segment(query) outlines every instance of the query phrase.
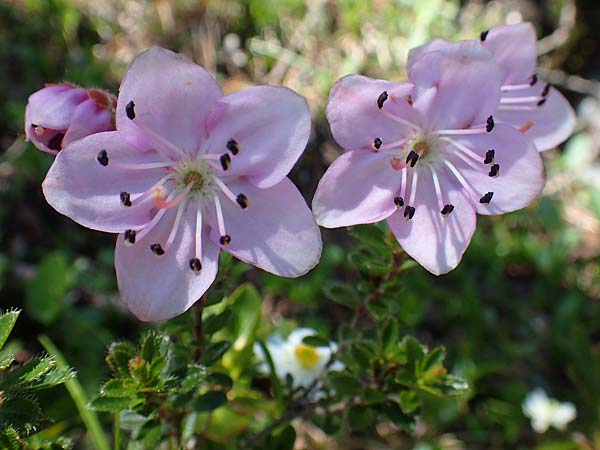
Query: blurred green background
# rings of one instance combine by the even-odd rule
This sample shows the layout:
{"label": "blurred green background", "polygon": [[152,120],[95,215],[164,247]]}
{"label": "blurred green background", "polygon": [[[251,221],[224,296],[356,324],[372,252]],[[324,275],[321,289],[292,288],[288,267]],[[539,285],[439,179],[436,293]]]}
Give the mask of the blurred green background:
{"label": "blurred green background", "polygon": [[[351,72],[401,81],[408,49],[435,37],[454,39],[477,37],[480,31],[500,24],[532,20],[540,38],[540,77],[557,85],[578,111],[577,133],[561,148],[544,154],[548,179],[543,197],[526,210],[500,217],[480,217],[478,229],[459,269],[437,279],[419,267],[410,272],[397,296],[397,317],[406,333],[416,334],[424,343],[447,346],[451,368],[471,382],[470,398],[436,403],[427,409],[411,439],[394,429],[379,433],[389,448],[411,448],[407,442],[419,442],[417,449],[538,449],[543,450],[600,449],[600,139],[600,6],[596,0],[483,1],[431,0],[289,0],[157,1],[0,0],[0,309],[23,308],[12,339],[20,361],[41,350],[36,336],[45,332],[61,350],[90,394],[95,393],[108,370],[104,361],[107,346],[115,339],[134,339],[143,326],[128,313],[118,297],[112,259],[114,236],[86,230],[46,205],[39,186],[53,159],[23,141],[23,113],[28,96],[47,82],[67,80],[86,86],[99,86],[116,92],[126,66],[137,53],[154,43],[185,54],[215,75],[227,93],[252,84],[284,84],[308,98],[313,119],[313,131],[307,149],[291,175],[309,201],[325,168],[341,151],[332,138],[323,114],[330,87],[340,77]],[[334,329],[344,318],[322,292],[322,286],[333,279],[352,280],[353,267],[343,257],[351,240],[345,230],[323,231],[325,250],[321,264],[309,275],[297,280],[283,280],[250,268],[242,275],[260,290],[265,314],[323,329]],[[566,432],[534,433],[520,409],[525,394],[540,385],[555,398],[575,402],[579,415]],[[49,393],[48,411],[55,433],[66,433],[85,449],[84,429],[69,396],[61,388]]]}

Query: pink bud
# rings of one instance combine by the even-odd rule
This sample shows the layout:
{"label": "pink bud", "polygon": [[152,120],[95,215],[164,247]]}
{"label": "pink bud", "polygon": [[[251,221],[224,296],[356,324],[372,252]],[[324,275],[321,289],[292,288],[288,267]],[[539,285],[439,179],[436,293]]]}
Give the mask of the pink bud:
{"label": "pink bud", "polygon": [[38,149],[50,153],[55,154],[70,143],[89,135],[105,131],[111,131],[115,129],[112,116],[116,102],[115,96],[97,89],[85,89],[68,83],[50,84],[29,96],[25,114],[25,128],[26,138],[32,142]]}

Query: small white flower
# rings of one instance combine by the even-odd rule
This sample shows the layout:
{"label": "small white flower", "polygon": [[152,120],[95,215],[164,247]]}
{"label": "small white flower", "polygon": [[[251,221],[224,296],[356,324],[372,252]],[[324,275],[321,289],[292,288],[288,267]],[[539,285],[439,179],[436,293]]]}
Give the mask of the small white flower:
{"label": "small white flower", "polygon": [[[334,342],[330,342],[329,346],[313,347],[302,342],[305,337],[316,334],[315,330],[307,328],[301,328],[293,331],[285,341],[280,335],[273,335],[266,341],[266,346],[271,356],[277,377],[284,382],[287,374],[291,375],[293,379],[293,387],[309,387],[322,372],[331,358],[332,353],[337,350],[337,346]],[[266,374],[270,371],[264,354],[260,345],[254,344],[254,353],[261,362],[259,369]],[[345,366],[337,360],[327,370],[342,370]]]}
{"label": "small white flower", "polygon": [[540,388],[537,388],[528,394],[523,403],[522,408],[525,415],[531,419],[532,428],[538,433],[544,433],[551,425],[561,431],[566,429],[567,424],[576,418],[576,409],[572,402],[566,402],[562,403],[555,399],[549,398],[544,390]]}

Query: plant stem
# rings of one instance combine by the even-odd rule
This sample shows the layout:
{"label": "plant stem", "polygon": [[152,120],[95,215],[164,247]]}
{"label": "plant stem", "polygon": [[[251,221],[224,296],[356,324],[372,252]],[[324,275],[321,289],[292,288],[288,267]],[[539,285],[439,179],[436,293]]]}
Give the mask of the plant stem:
{"label": "plant stem", "polygon": [[121,446],[120,445],[121,438],[120,421],[120,413],[118,412],[114,414],[114,450],[119,450]]}
{"label": "plant stem", "polygon": [[[96,450],[110,450],[110,446],[99,420],[95,412],[88,408],[88,400],[83,388],[76,377],[65,382],[66,387],[77,408],[80,415],[87,429],[91,436],[93,444]],[[67,368],[68,366],[63,356],[49,338],[42,334],[38,339],[41,344],[48,353],[54,357],[58,366],[62,368]]]}
{"label": "plant stem", "polygon": [[194,308],[194,322],[193,333],[196,345],[194,351],[193,355],[194,361],[198,362],[202,354],[204,345],[203,326],[202,318],[203,314],[206,295],[203,295],[196,304]]}

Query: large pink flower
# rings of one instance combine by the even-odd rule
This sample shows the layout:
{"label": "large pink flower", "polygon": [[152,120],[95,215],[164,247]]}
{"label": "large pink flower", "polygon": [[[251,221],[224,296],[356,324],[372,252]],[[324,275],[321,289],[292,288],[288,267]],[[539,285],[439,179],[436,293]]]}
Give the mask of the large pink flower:
{"label": "large pink flower", "polygon": [[132,62],[121,85],[117,108],[117,131],[95,134],[74,143],[59,153],[44,182],[43,189],[49,203],[56,209],[84,226],[106,232],[120,233],[116,247],[115,263],[120,293],[133,313],[142,320],[165,320],[188,309],[208,288],[216,276],[220,249],[278,276],[299,277],[317,264],[321,251],[320,232],[301,194],[286,176],[303,151],[309,135],[310,118],[306,100],[285,87],[252,87],[224,97],[214,79],[201,67],[167,50],[151,47]]}
{"label": "large pink flower", "polygon": [[502,77],[491,53],[477,42],[466,41],[445,45],[412,61],[409,70],[409,83],[401,84],[354,75],[340,79],[332,90],[327,108],[327,115],[335,140],[348,151],[334,161],[320,181],[313,202],[313,210],[320,225],[330,228],[387,220],[392,231],[406,252],[434,274],[443,274],[457,266],[475,231],[476,214],[501,214],[524,207],[541,192],[544,184],[543,164],[531,140],[509,125],[495,123],[493,115],[500,101]]}
{"label": "large pink flower", "polygon": [[[480,36],[480,43],[493,54],[499,69],[502,81],[500,102],[494,117],[497,123],[508,123],[519,130],[533,141],[540,152],[555,147],[564,141],[572,134],[575,123],[575,114],[569,103],[559,91],[538,78],[535,72],[537,63],[537,40],[535,30],[531,23],[520,23],[520,24],[501,26],[482,32]],[[443,40],[437,39],[429,43],[412,50],[409,56],[408,68],[427,53],[438,50],[451,44]]]}
{"label": "large pink flower", "polygon": [[112,95],[99,89],[86,89],[66,83],[48,85],[44,88],[34,93],[29,97],[25,115],[25,130],[26,138],[32,142],[38,149],[56,155],[60,150],[76,140],[95,133],[115,130],[112,114],[117,99]]}

